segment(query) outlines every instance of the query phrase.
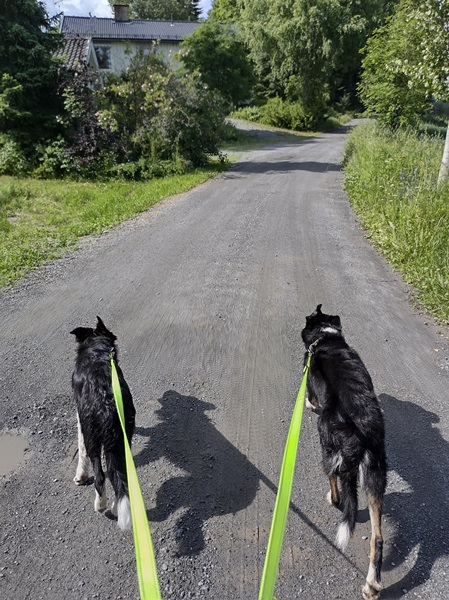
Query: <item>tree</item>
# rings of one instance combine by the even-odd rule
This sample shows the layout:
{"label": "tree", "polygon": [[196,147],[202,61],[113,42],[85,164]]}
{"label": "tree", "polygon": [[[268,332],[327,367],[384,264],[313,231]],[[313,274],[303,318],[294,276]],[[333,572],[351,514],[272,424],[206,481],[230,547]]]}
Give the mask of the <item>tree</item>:
{"label": "tree", "polygon": [[[379,110],[381,119],[388,114],[388,108],[381,99],[388,93],[401,98],[396,119],[401,125],[401,117],[407,121],[420,116],[420,107],[425,100],[436,99],[449,102],[449,2],[437,0],[400,0],[396,10],[383,29],[377,32],[372,40],[367,43],[366,56],[363,62],[363,74],[360,92],[369,110]],[[442,163],[439,176],[439,182],[447,179],[449,175],[449,123]]]}
{"label": "tree", "polygon": [[55,32],[42,3],[35,0],[0,0],[0,132],[27,146],[39,139],[50,137],[57,128],[55,117],[61,105],[61,101],[57,94],[58,63],[53,57],[62,39]]}
{"label": "tree", "polygon": [[391,127],[415,125],[423,115],[430,108],[430,98],[423,87],[410,87],[409,78],[405,73],[403,65],[417,60],[415,39],[403,34],[404,24],[396,13],[384,26],[375,31],[373,35],[368,41],[364,50],[365,57],[362,64],[363,71],[359,87],[360,97],[369,113],[374,114],[381,123]]}
{"label": "tree", "polygon": [[234,23],[238,22],[240,15],[241,9],[241,5],[240,0],[213,0],[211,9],[208,14],[208,19],[212,19],[218,22],[223,23]]}
{"label": "tree", "polygon": [[199,6],[199,0],[130,0],[130,5],[132,13],[138,19],[166,20],[189,21],[194,21],[198,20],[201,12]]}
{"label": "tree", "polygon": [[191,72],[197,71],[201,73],[202,81],[213,90],[218,90],[225,99],[232,105],[239,105],[250,98],[252,87],[255,81],[253,71],[243,41],[234,28],[228,25],[222,25],[212,20],[208,20],[197,28],[181,45],[182,49],[180,55],[183,63],[187,70]]}
{"label": "tree", "polygon": [[360,65],[359,51],[374,28],[382,22],[390,4],[385,0],[370,0],[350,2],[346,0],[246,0],[243,5],[240,22],[258,74],[273,95],[298,97],[307,110],[322,114],[328,99],[336,99],[343,93],[354,89]]}
{"label": "tree", "polygon": [[143,169],[152,171],[159,161],[173,161],[180,157],[196,166],[206,164],[208,155],[213,154],[220,155],[218,147],[226,113],[223,100],[216,92],[208,89],[197,74],[175,74],[160,56],[154,53],[146,55],[138,54],[134,56],[128,69],[119,75],[110,76],[107,84],[97,98],[100,109],[97,113],[98,122],[103,129],[111,134],[122,161],[131,163],[131,168],[140,163]]}

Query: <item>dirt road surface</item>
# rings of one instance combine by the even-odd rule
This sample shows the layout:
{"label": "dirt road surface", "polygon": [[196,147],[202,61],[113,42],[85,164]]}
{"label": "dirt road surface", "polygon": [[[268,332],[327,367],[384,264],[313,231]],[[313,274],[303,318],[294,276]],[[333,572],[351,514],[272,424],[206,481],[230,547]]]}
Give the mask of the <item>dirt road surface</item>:
{"label": "dirt road surface", "polygon": [[[449,568],[449,352],[446,332],[410,305],[406,288],[369,243],[354,216],[343,190],[342,161],[346,129],[298,143],[277,144],[245,155],[227,172],[186,194],[167,201],[101,237],[84,241],[78,251],[37,271],[0,297],[0,421],[3,443],[6,433],[23,435],[27,448],[19,465],[2,477],[0,492],[0,599],[5,600],[138,599],[132,536],[120,531],[113,520],[93,512],[94,486],[75,487],[76,418],[69,384],[76,350],[71,328],[93,325],[98,314],[117,335],[122,366],[136,401],[137,427],[133,450],[150,523],[163,599],[253,600],[257,597],[285,441],[301,374],[303,350],[300,334],[306,316],[321,302],[325,312],[340,314],[347,340],[358,350],[369,369],[386,416],[390,481],[385,502],[384,599],[407,598],[446,599]],[[276,590],[277,600],[358,599],[366,575],[369,549],[369,521],[363,493],[356,532],[346,552],[339,552],[333,543],[339,513],[324,502],[328,484],[322,474],[315,415],[307,411],[304,418],[295,480]]]}

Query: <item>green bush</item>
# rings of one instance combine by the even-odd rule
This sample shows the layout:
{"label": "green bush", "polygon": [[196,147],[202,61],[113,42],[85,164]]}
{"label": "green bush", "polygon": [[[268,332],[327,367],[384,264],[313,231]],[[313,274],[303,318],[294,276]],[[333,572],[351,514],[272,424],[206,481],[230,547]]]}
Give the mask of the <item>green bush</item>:
{"label": "green bush", "polygon": [[261,122],[263,115],[263,108],[258,106],[246,106],[248,107],[243,107],[231,113],[231,117],[244,120],[251,122]]}
{"label": "green bush", "polygon": [[292,101],[285,101],[277,96],[269,99],[263,109],[263,114],[261,122],[272,126],[294,130],[303,130],[308,131],[312,130],[318,126],[319,122],[318,116],[311,112],[306,110],[300,100]]}
{"label": "green bush", "polygon": [[6,135],[0,135],[0,174],[20,176],[26,174],[29,168],[28,161],[19,143],[15,140]]}

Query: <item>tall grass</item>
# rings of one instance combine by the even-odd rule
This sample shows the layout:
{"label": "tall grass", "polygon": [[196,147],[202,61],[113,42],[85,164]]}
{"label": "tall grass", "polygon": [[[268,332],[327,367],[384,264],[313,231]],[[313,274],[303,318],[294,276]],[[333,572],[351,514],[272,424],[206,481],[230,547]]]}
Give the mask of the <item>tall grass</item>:
{"label": "tall grass", "polygon": [[347,145],[345,160],[345,186],[351,203],[361,222],[378,248],[384,253],[392,264],[416,290],[416,297],[423,306],[442,320],[449,321],[449,184],[437,188],[437,178],[443,150],[444,140],[410,131],[391,131],[383,129],[374,123],[366,123],[353,130]]}
{"label": "tall grass", "polygon": [[90,234],[97,234],[145,210],[157,202],[169,196],[187,191],[227,167],[218,163],[207,168],[199,169],[192,173],[140,182],[117,181],[105,183],[85,183],[57,180],[45,181],[30,179],[17,179],[9,177],[0,177],[0,287],[23,276],[29,270],[61,255],[76,244],[81,237]]}

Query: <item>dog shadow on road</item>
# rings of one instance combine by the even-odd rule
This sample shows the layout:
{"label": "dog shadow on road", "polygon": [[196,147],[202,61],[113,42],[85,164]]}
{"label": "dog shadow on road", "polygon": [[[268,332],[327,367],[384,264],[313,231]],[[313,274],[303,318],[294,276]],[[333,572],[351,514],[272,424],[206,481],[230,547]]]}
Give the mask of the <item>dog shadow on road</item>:
{"label": "dog shadow on road", "polygon": [[389,462],[389,488],[393,491],[386,490],[384,513],[390,515],[397,526],[392,538],[387,545],[388,553],[384,558],[383,572],[398,568],[402,572],[411,565],[401,580],[383,591],[382,598],[394,599],[403,597],[405,590],[410,591],[430,579],[433,566],[440,558],[449,555],[449,498],[447,492],[447,481],[449,474],[449,445],[438,430],[439,416],[412,403],[400,400],[382,393],[379,397],[385,415],[387,442],[387,454]]}
{"label": "dog shadow on road", "polygon": [[[164,393],[159,400],[161,407],[156,413],[161,422],[150,428],[136,427],[136,433],[149,438],[146,447],[134,457],[136,466],[143,466],[164,457],[187,474],[173,477],[164,482],[157,491],[155,508],[147,511],[149,521],[158,522],[163,521],[180,509],[184,509],[174,528],[174,534],[178,544],[177,553],[180,557],[198,555],[205,547],[203,528],[207,520],[215,516],[234,514],[251,505],[262,482],[273,492],[273,507],[278,487],[257,468],[217,430],[206,412],[215,410],[216,406],[192,396],[185,396],[173,390]],[[289,509],[328,544],[333,545],[320,529],[291,501]]]}
{"label": "dog shadow on road", "polygon": [[251,504],[257,492],[261,475],[257,468],[215,428],[207,413],[215,409],[215,405],[191,396],[184,396],[172,390],[164,393],[160,401],[161,407],[155,414],[162,420],[152,428],[136,428],[136,433],[149,437],[147,447],[134,457],[137,466],[147,464],[164,457],[187,474],[166,479],[157,492],[156,507],[147,512],[150,521],[162,522],[179,509],[185,509],[176,524],[174,531],[178,544],[178,555],[183,556],[197,555],[205,546],[203,527],[206,520],[214,516],[238,512]]}

